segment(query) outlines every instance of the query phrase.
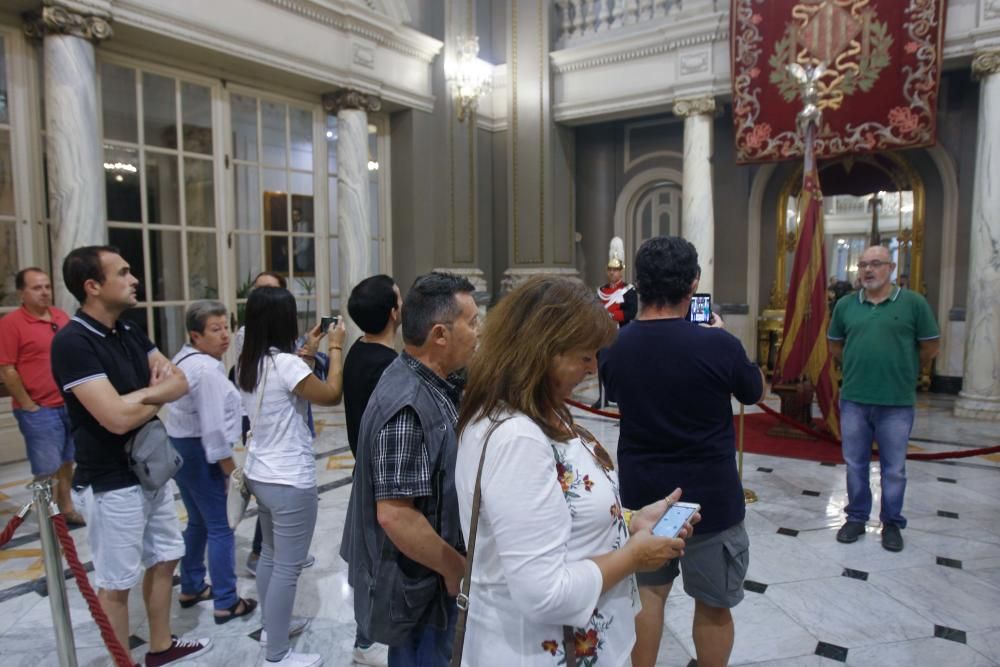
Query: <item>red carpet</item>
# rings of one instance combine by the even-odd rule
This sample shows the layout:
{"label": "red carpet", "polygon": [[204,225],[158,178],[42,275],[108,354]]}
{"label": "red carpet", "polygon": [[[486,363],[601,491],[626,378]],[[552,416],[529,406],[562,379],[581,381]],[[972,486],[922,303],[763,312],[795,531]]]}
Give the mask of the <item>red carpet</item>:
{"label": "red carpet", "polygon": [[[744,452],[751,453],[802,459],[820,462],[843,463],[840,447],[826,440],[808,440],[768,435],[768,431],[780,423],[773,417],[765,414],[749,414],[745,416]],[[734,424],[739,434],[739,417],[735,416]]]}

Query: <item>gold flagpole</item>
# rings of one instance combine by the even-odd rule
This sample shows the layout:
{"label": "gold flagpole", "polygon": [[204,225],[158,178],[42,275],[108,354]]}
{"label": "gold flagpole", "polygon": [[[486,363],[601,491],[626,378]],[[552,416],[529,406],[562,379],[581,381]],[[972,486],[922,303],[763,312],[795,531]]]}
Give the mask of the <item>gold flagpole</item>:
{"label": "gold flagpole", "polygon": [[[740,408],[738,434],[738,472],[741,483],[743,479],[743,466],[744,436],[745,406],[740,402]],[[757,502],[758,498],[757,494],[753,491],[744,487],[744,499],[746,504],[751,504]]]}

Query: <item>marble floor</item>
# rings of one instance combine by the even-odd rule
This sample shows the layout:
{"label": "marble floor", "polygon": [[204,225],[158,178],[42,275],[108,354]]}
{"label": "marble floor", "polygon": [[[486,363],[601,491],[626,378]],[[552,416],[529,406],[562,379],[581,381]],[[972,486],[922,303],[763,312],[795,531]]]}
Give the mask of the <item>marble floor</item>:
{"label": "marble floor", "polygon": [[[834,540],[845,498],[843,466],[749,454],[744,459],[745,486],[758,494],[759,501],[748,506],[747,525],[752,542],[745,601],[735,609],[736,639],[731,664],[776,667],[808,667],[824,665],[962,667],[1000,666],[1000,456],[968,458],[944,462],[909,462],[908,471],[906,549],[898,554],[881,549],[875,521],[857,544],[843,546]],[[337,554],[350,488],[351,461],[341,411],[321,414],[316,460],[320,486],[320,513],[312,549],[317,564],[302,574],[294,613],[314,617],[311,627],[293,643],[297,650],[323,653],[328,666],[350,665],[354,625],[344,564]],[[58,665],[43,574],[36,525],[30,518],[0,554],[0,664],[4,667]],[[191,665],[254,665],[262,659],[257,642],[258,615],[216,627],[209,604],[183,610],[173,601],[173,632],[188,637],[212,637],[213,649]],[[952,451],[1000,443],[1000,424],[956,419],[950,415],[951,398],[922,395],[911,446],[922,451]],[[692,663],[693,647],[690,630],[693,602],[678,586],[668,602],[659,666],[683,667]],[[74,582],[67,583],[79,665],[94,666],[112,664]],[[28,463],[0,465],[0,527],[27,499]],[[255,597],[255,584],[243,566],[252,536],[253,520],[244,520],[236,534],[240,593]],[[613,451],[617,441],[617,422],[580,413],[579,419]],[[148,632],[139,596],[132,595],[133,657],[141,658]],[[84,527],[71,531],[84,564],[91,560]],[[592,387],[583,388],[581,400],[593,399]]]}

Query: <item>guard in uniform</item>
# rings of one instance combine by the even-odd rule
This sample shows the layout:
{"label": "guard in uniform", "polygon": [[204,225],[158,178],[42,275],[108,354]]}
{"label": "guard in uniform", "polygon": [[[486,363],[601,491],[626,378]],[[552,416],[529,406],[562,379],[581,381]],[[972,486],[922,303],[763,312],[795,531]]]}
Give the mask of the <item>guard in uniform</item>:
{"label": "guard in uniform", "polygon": [[[633,285],[624,281],[623,276],[625,267],[624,258],[624,246],[621,237],[615,237],[610,241],[607,269],[608,283],[602,286],[597,290],[598,296],[611,317],[622,327],[629,323],[637,315],[638,305],[638,299],[636,291]],[[599,380],[599,398],[592,406],[595,410],[605,408],[608,402],[604,390],[603,382]]]}

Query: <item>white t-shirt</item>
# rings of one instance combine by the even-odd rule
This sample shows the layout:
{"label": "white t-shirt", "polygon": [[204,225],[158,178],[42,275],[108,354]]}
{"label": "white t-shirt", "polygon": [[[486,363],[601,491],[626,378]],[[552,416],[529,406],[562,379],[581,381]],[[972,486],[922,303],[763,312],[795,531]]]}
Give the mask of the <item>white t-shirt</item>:
{"label": "white t-shirt", "polygon": [[[490,439],[482,477],[482,494],[462,665],[494,664],[515,667],[555,667],[566,662],[562,646],[564,624],[574,626],[580,664],[625,665],[635,640],[634,618],[639,609],[636,581],[631,575],[602,595],[602,574],[591,558],[623,547],[629,536],[622,514],[616,471],[601,469],[590,447],[578,438],[564,443],[549,440],[534,422],[520,413],[499,426]],[[468,536],[476,474],[489,422],[482,419],[467,426],[460,438],[456,464],[456,487],[463,533]]]}
{"label": "white t-shirt", "polygon": [[[251,420],[251,434],[247,443],[248,454],[245,467],[245,476],[254,481],[287,485],[299,488],[311,488],[316,486],[316,475],[312,444],[313,438],[307,423],[308,401],[294,394],[293,389],[313,371],[297,355],[279,352],[273,347],[270,354],[263,359],[256,390],[251,393],[240,391],[244,409]],[[259,416],[257,416],[257,399],[263,383],[263,393]]]}

